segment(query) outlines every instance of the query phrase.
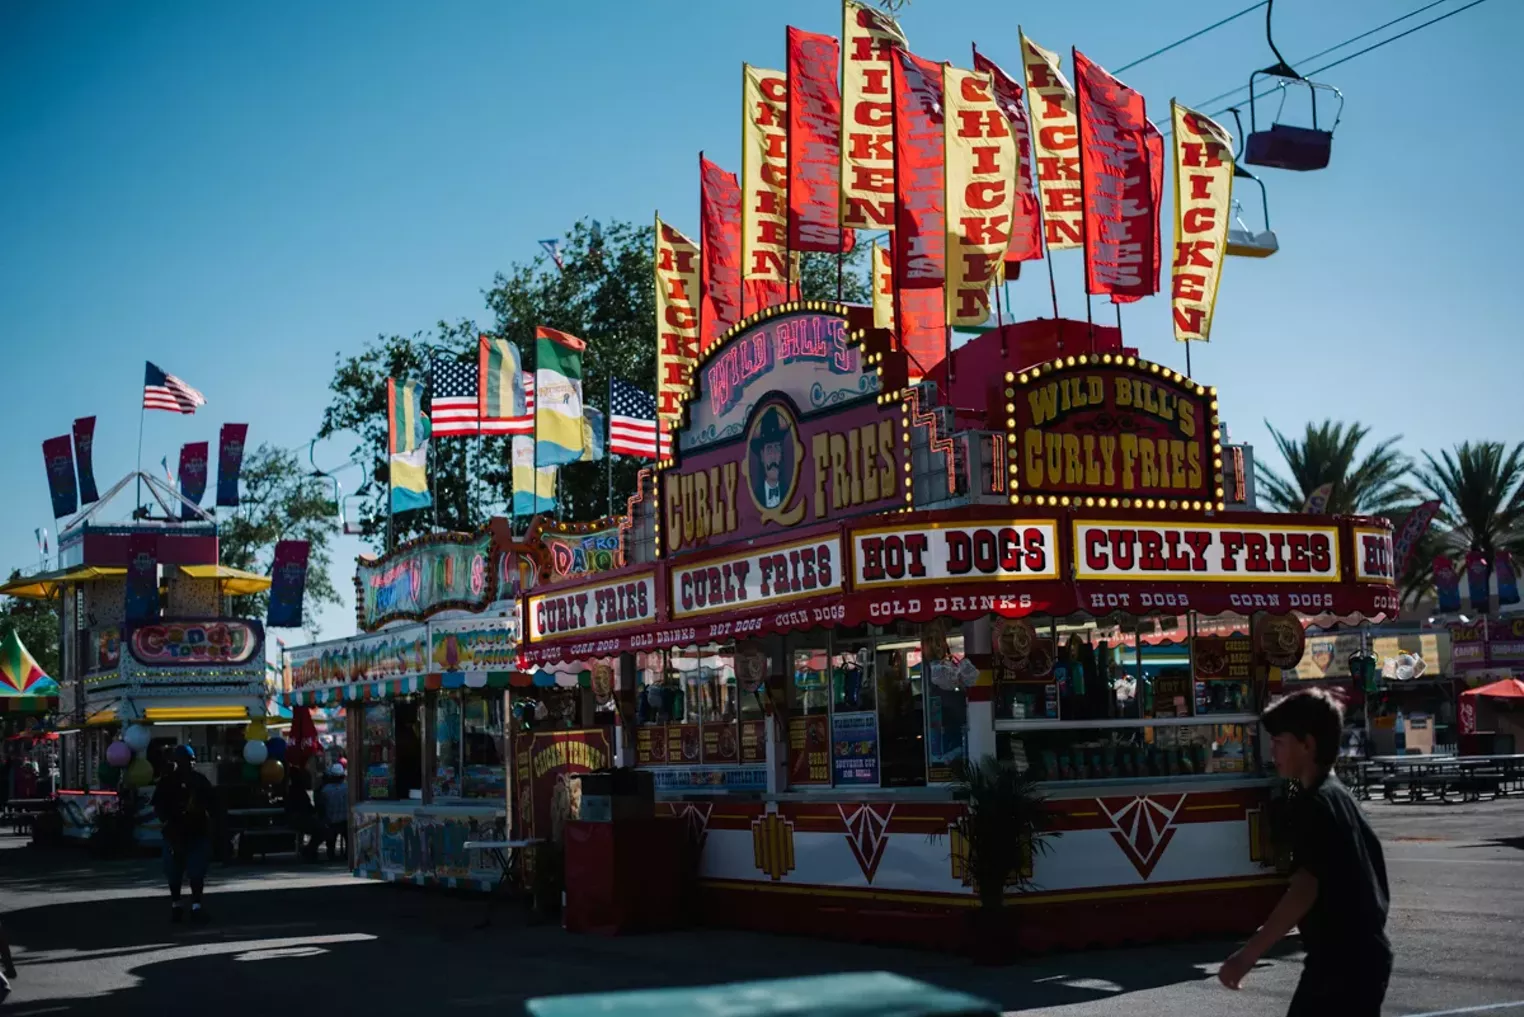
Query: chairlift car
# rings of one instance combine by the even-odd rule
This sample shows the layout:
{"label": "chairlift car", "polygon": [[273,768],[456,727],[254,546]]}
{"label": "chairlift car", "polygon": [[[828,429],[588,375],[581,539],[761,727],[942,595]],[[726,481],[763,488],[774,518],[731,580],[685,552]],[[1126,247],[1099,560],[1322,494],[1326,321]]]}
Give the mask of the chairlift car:
{"label": "chairlift car", "polygon": [[342,533],[346,535],[363,535],[363,527],[360,521],[360,514],[359,503],[367,497],[369,485],[368,480],[355,492],[341,498],[339,511]]}
{"label": "chairlift car", "polygon": [[1231,256],[1262,258],[1268,257],[1279,251],[1278,238],[1270,227],[1267,192],[1264,183],[1242,165],[1244,147],[1242,126],[1238,108],[1230,109],[1238,129],[1239,149],[1234,158],[1234,176],[1236,180],[1249,180],[1258,186],[1261,197],[1263,230],[1255,230],[1245,222],[1243,217],[1244,203],[1235,197],[1233,201],[1233,219],[1229,226],[1227,238],[1226,253]]}
{"label": "chairlift car", "polygon": [[[1250,109],[1251,129],[1247,138],[1245,163],[1297,171],[1325,169],[1330,162],[1333,133],[1342,115],[1344,97],[1336,87],[1306,79],[1287,63],[1276,46],[1271,33],[1271,20],[1274,0],[1267,2],[1266,30],[1267,40],[1278,61],[1273,66],[1250,73]],[[1260,78],[1277,78],[1281,101],[1273,122],[1266,131],[1258,131],[1255,87]],[[1284,110],[1288,88],[1298,84],[1307,87],[1311,104],[1311,128],[1280,123],[1280,118]],[[1325,130],[1318,125],[1318,91],[1330,92],[1339,100],[1333,124]]]}

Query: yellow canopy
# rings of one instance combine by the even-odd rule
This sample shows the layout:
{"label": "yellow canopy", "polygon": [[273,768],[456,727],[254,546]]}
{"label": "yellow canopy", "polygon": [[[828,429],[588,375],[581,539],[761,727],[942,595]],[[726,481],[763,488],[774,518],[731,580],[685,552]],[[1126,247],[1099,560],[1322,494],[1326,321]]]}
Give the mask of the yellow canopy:
{"label": "yellow canopy", "polygon": [[182,573],[194,579],[214,579],[220,581],[223,595],[238,596],[259,593],[271,587],[271,578],[224,565],[186,565],[179,568]]}
{"label": "yellow canopy", "polygon": [[126,569],[121,567],[81,566],[74,568],[22,577],[0,587],[0,594],[27,599],[49,600],[61,588],[69,585],[125,575]]}

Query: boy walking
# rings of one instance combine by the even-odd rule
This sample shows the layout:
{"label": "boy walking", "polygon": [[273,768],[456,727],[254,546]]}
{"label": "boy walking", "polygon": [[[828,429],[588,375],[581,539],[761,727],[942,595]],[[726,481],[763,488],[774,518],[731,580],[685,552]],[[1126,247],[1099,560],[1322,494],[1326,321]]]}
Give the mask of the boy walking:
{"label": "boy walking", "polygon": [[1219,980],[1234,990],[1263,954],[1294,927],[1299,925],[1306,954],[1303,974],[1288,1011],[1288,1017],[1338,1014],[1342,1017],[1379,1017],[1391,970],[1392,952],[1384,931],[1389,905],[1389,889],[1381,845],[1353,797],[1331,771],[1341,740],[1343,720],[1340,705],[1324,690],[1306,690],[1281,698],[1263,714],[1262,721],[1272,738],[1272,753],[1278,773],[1301,783],[1293,813],[1293,873],[1287,891],[1258,932],[1220,968]]}
{"label": "boy walking", "polygon": [[174,750],[174,770],[159,781],[152,800],[153,810],[162,823],[165,873],[171,897],[171,921],[182,922],[181,895],[183,882],[188,878],[192,894],[191,917],[193,921],[203,922],[208,918],[202,907],[203,888],[210,857],[212,814],[216,806],[213,789],[206,777],[194,769],[195,753],[189,745],[179,745]]}

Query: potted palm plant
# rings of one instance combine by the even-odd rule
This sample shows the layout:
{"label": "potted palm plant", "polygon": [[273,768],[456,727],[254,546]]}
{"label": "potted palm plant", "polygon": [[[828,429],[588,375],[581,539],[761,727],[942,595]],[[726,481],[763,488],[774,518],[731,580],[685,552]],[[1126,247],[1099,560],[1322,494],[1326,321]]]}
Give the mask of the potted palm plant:
{"label": "potted palm plant", "polygon": [[961,815],[952,823],[946,834],[953,839],[953,858],[962,860],[962,870],[980,903],[970,914],[970,937],[975,959],[982,963],[1002,963],[1013,954],[1016,943],[1011,915],[1005,907],[1006,893],[1032,888],[1032,861],[1049,850],[1049,839],[1061,835],[1051,830],[1046,798],[1034,780],[1011,764],[991,756],[977,762],[965,762],[955,771],[954,795],[966,805]]}

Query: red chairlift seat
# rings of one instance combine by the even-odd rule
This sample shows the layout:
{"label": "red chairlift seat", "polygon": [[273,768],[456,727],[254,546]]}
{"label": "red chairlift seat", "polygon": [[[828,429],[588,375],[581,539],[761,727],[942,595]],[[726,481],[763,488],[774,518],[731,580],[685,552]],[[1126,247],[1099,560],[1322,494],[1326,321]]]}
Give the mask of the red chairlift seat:
{"label": "red chairlift seat", "polygon": [[[1307,80],[1284,64],[1251,73],[1251,131],[1246,140],[1244,161],[1250,164],[1296,171],[1308,171],[1326,168],[1330,162],[1333,130],[1342,114],[1344,100],[1341,92],[1333,86]],[[1255,84],[1261,76],[1282,78],[1277,87],[1281,93],[1281,105],[1275,120],[1265,132],[1257,129]],[[1287,88],[1294,83],[1300,83],[1308,88],[1312,110],[1312,127],[1304,127],[1279,122],[1280,113],[1284,108]],[[1339,104],[1333,127],[1324,130],[1318,126],[1317,94],[1320,90],[1330,92],[1338,99]]]}

